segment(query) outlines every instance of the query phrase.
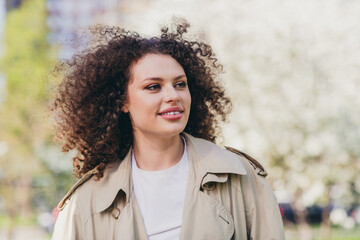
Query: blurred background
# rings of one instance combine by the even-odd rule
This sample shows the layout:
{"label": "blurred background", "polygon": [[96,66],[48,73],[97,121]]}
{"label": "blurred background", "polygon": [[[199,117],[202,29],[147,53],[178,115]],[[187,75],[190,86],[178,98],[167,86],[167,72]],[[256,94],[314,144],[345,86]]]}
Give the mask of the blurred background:
{"label": "blurred background", "polygon": [[221,144],[241,149],[259,160],[269,172],[268,178],[276,194],[286,229],[286,235],[288,240],[332,239],[351,240],[360,239],[360,18],[360,1],[356,0],[251,0],[53,0],[0,0],[0,239],[50,239],[58,211],[54,208],[75,181],[72,172],[71,155],[60,152],[60,147],[53,142],[53,130],[46,116],[46,109],[53,84],[48,74],[59,59],[68,59],[84,42],[78,33],[90,25],[99,24],[117,25],[150,36],[158,34],[160,26],[170,24],[173,15],[187,19],[192,26],[188,35],[190,39],[199,38],[212,45],[225,71],[221,78],[233,100],[234,108],[229,122],[224,125],[224,132]]}

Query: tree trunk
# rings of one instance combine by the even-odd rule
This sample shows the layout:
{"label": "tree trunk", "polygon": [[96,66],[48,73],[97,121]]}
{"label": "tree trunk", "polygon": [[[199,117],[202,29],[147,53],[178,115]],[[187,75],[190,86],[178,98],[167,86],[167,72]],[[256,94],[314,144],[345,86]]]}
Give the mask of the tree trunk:
{"label": "tree trunk", "polygon": [[16,199],[19,205],[19,209],[21,213],[21,217],[26,218],[28,218],[32,216],[31,202],[31,188],[32,178],[29,176],[23,176],[17,181],[16,186],[16,195],[17,199]]}
{"label": "tree trunk", "polygon": [[330,214],[330,207],[326,207],[323,209],[322,216],[322,221],[320,227],[320,236],[321,240],[330,240],[331,232]]}
{"label": "tree trunk", "polygon": [[7,230],[7,238],[8,240],[12,240],[14,236],[14,232],[16,217],[18,212],[17,209],[17,202],[16,204],[14,185],[13,181],[7,179],[3,179],[3,181],[1,185],[1,192],[0,192],[4,199],[5,203],[5,207],[10,223]]}
{"label": "tree trunk", "polygon": [[300,240],[312,240],[312,229],[311,227],[306,220],[306,211],[304,210],[296,210],[296,214],[298,219],[298,225]]}

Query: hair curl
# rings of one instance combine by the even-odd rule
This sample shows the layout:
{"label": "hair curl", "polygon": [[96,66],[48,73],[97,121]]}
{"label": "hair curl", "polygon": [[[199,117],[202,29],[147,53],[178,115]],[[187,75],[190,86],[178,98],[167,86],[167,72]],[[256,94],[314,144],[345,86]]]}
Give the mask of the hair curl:
{"label": "hair curl", "polygon": [[183,36],[189,26],[186,22],[175,24],[176,30],[171,32],[167,27],[162,28],[160,37],[144,38],[135,32],[127,31],[119,27],[100,26],[90,29],[92,44],[69,60],[62,61],[54,68],[54,74],[60,76],[62,80],[56,90],[56,95],[50,106],[50,110],[54,117],[56,130],[56,138],[63,142],[62,151],[77,150],[78,155],[73,158],[74,173],[76,177],[80,177],[89,170],[98,167],[97,177],[101,178],[105,169],[108,164],[124,158],[133,142],[132,128],[129,116],[120,110],[126,101],[128,83],[131,72],[131,66],[146,54],[153,53],[171,55],[183,68],[188,80],[188,84],[192,100],[189,119],[184,131],[194,136],[215,142],[216,136],[220,131],[219,123],[226,120],[227,115],[231,110],[231,101],[224,93],[224,89],[216,78],[218,73],[222,71],[222,65],[218,63],[211,47],[203,42],[185,40]]}

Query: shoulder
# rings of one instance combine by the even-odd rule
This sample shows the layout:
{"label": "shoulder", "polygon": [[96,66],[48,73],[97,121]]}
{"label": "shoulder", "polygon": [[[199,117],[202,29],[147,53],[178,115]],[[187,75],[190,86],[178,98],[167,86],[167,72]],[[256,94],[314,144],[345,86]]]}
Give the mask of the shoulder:
{"label": "shoulder", "polygon": [[262,177],[266,177],[267,173],[263,166],[259,162],[249,155],[241,151],[231,147],[226,147],[224,148],[206,140],[200,138],[196,138],[188,134],[185,135],[189,146],[189,151],[195,151],[201,165],[205,168],[207,172],[220,173],[233,173],[241,175],[245,175],[250,172],[251,172]]}
{"label": "shoulder", "polygon": [[[86,183],[90,181],[89,180],[93,178],[93,177],[97,172],[97,168],[93,168],[95,169],[91,170],[82,176],[72,187],[68,192],[62,199],[57,206],[57,207],[61,212],[69,202],[72,197],[78,189]],[[85,188],[91,188],[91,184],[86,184],[88,186]],[[86,189],[81,189],[85,192],[91,193],[90,192],[85,190]]]}
{"label": "shoulder", "polygon": [[264,167],[259,162],[249,155],[241,151],[231,147],[225,146],[225,148],[229,151],[234,153],[240,156],[241,158],[246,159],[246,163],[247,162],[251,165],[253,169],[256,173],[256,174],[261,176],[266,177],[268,174]]}
{"label": "shoulder", "polygon": [[92,198],[94,197],[94,191],[95,182],[93,177],[97,171],[93,170],[85,174],[82,178],[78,180],[65,196],[63,198],[57,206],[60,211],[56,220],[55,228],[53,234],[52,239],[83,239],[84,229],[88,219],[93,215],[94,210]]}

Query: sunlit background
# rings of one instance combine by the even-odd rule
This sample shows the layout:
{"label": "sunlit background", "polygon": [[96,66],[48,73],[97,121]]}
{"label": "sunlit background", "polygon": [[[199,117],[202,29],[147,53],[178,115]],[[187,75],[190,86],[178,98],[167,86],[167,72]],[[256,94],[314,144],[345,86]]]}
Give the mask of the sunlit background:
{"label": "sunlit background", "polygon": [[70,58],[83,44],[80,32],[90,25],[99,24],[114,25],[137,31],[146,36],[159,35],[159,28],[172,22],[172,16],[183,17],[191,24],[188,39],[198,38],[211,44],[226,72],[220,76],[233,100],[234,109],[229,121],[225,126],[221,144],[241,149],[259,160],[269,172],[268,178],[277,197],[289,240],[332,239],[352,240],[360,239],[360,22],[360,1],[356,0],[251,0],[24,0],[0,0],[0,239],[50,239],[57,212],[55,206],[73,184],[71,156],[62,153],[59,146],[52,141],[53,131],[46,116],[46,108],[54,83],[48,75],[57,60]]}

